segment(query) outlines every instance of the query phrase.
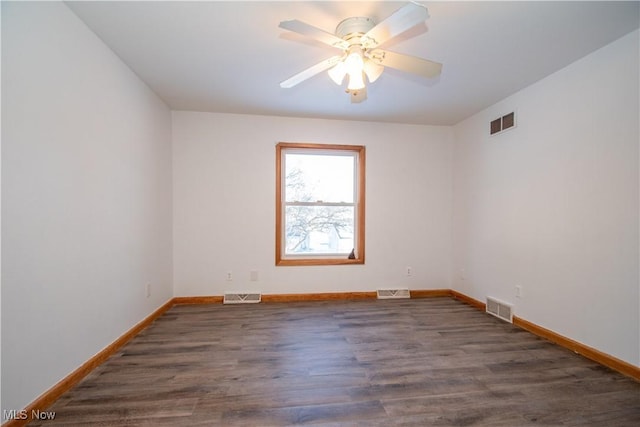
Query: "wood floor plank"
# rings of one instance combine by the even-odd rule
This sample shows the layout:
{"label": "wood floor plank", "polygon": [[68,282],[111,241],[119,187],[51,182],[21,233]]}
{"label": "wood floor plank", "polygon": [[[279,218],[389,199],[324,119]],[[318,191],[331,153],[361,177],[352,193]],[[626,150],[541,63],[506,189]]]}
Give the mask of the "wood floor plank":
{"label": "wood floor plank", "polygon": [[47,409],[56,412],[55,420],[35,420],[32,426],[285,426],[296,425],[370,427],[387,426],[636,426],[640,425],[640,383],[453,299],[439,298],[404,300],[309,301],[228,306],[220,305],[179,305],[172,308]]}

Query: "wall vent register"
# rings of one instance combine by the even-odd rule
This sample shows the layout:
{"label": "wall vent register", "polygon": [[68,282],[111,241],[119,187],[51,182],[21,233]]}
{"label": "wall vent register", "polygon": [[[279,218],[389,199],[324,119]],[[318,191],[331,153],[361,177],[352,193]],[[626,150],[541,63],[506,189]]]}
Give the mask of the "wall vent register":
{"label": "wall vent register", "polygon": [[409,289],[405,288],[399,288],[395,289],[377,289],[377,299],[403,299],[410,298],[410,293]]}
{"label": "wall vent register", "polygon": [[487,297],[486,302],[486,312],[492,315],[513,324],[513,307],[512,305],[491,297]]}
{"label": "wall vent register", "polygon": [[511,112],[490,122],[490,136],[504,131],[514,127],[515,125],[515,113]]}
{"label": "wall vent register", "polygon": [[240,304],[253,303],[257,303],[261,302],[261,293],[224,293],[223,304]]}

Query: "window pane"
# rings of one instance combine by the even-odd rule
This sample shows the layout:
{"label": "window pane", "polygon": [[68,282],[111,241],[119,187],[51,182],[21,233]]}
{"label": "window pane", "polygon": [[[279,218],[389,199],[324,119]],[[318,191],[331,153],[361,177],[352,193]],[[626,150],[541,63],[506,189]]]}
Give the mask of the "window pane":
{"label": "window pane", "polygon": [[321,254],[343,254],[348,255],[354,247],[355,208],[351,206],[347,207],[325,206],[286,206],[285,211],[285,254],[290,255]]}
{"label": "window pane", "polygon": [[302,154],[286,153],[285,158],[285,201],[290,202],[296,201],[303,202],[317,201],[354,203],[354,184],[355,158],[352,154],[343,155]]}

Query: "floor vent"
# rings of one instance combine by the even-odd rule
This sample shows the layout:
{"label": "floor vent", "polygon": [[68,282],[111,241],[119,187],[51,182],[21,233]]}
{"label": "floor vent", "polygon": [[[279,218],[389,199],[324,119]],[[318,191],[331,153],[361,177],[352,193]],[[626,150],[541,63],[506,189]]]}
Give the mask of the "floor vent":
{"label": "floor vent", "polygon": [[486,304],[486,312],[510,323],[512,323],[513,310],[513,306],[504,302],[503,302],[491,297],[487,297]]}
{"label": "floor vent", "polygon": [[257,303],[261,302],[261,293],[225,293],[223,301],[224,304],[234,304],[253,303]]}
{"label": "floor vent", "polygon": [[377,299],[395,299],[410,298],[410,293],[409,289],[403,288],[398,289],[377,289]]}

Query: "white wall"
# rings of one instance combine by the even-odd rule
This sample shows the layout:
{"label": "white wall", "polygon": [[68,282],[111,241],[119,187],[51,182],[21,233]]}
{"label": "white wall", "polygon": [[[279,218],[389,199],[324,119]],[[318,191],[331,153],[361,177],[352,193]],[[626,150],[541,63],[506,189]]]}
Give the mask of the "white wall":
{"label": "white wall", "polygon": [[[637,30],[455,126],[453,227],[454,233],[453,288],[480,300],[489,295],[514,303],[516,315],[633,364],[640,365],[639,246],[639,149],[639,67],[638,63],[639,35]],[[488,137],[489,121],[514,110],[517,115],[517,128],[492,137]],[[523,286],[523,297],[515,298],[515,285]]]}
{"label": "white wall", "polygon": [[[451,156],[451,128],[374,123],[186,112],[173,112],[174,218],[174,293],[179,296],[200,295],[222,295],[225,291],[252,290],[268,293],[296,293],[368,291],[387,286],[406,286],[413,289],[450,288]],[[366,265],[310,267],[275,267],[275,145],[280,141],[366,145]],[[249,282],[250,270],[259,271],[259,282]],[[405,277],[405,266],[413,266],[413,277]],[[227,271],[233,271],[234,279],[231,283],[225,280]]]}
{"label": "white wall", "polygon": [[[21,409],[172,297],[171,222],[171,118],[169,109],[62,3],[32,3],[2,2],[2,397],[2,409]],[[145,283],[152,283],[152,296],[146,299]]]}

